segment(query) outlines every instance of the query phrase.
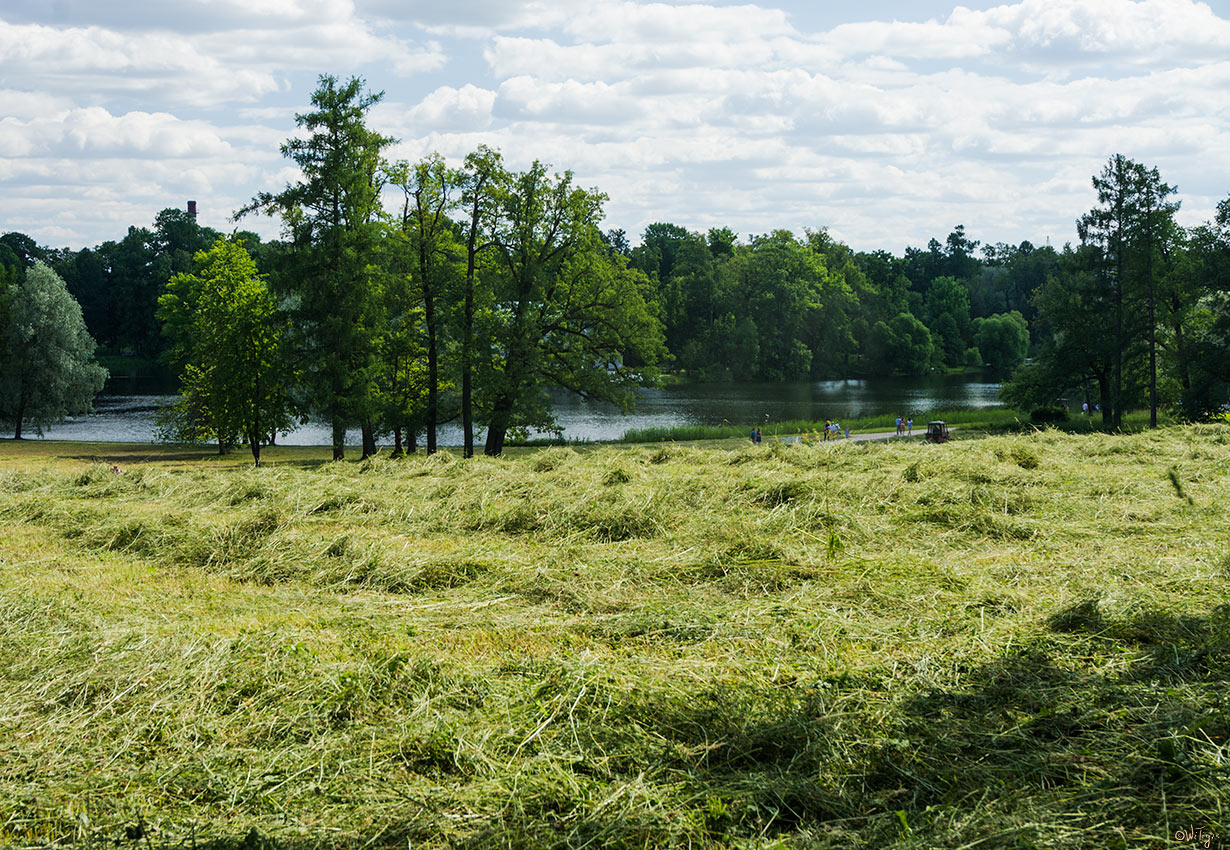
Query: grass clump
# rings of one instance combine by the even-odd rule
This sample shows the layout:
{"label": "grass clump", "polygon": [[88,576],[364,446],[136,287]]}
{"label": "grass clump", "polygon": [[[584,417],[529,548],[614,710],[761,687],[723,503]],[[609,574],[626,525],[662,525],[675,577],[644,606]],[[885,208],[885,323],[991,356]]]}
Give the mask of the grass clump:
{"label": "grass clump", "polygon": [[1230,444],[1216,425],[1148,433],[1003,435],[942,445],[822,443],[736,449],[555,447],[504,459],[427,456],[327,465],[301,457],[255,470],[200,457],[99,462],[15,452],[0,464],[0,844],[177,847],[925,848],[974,846],[1165,847],[1178,823],[1227,836],[1224,791],[1230,747],[1227,515],[1219,503],[1230,482]]}

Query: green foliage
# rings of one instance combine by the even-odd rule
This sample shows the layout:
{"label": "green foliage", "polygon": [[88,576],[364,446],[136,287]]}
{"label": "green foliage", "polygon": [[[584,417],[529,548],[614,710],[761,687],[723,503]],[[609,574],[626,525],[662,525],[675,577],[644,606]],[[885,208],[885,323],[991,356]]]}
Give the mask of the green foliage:
{"label": "green foliage", "polygon": [[1040,424],[1050,424],[1068,421],[1070,417],[1069,412],[1065,407],[1057,405],[1037,407],[1030,411],[1030,421]]}
{"label": "green foliage", "polygon": [[62,279],[44,263],[36,262],[26,273],[21,284],[11,283],[0,292],[0,422],[13,425],[15,438],[21,439],[26,424],[32,424],[37,431],[69,416],[87,413],[92,409],[93,396],[103,387],[108,371],[94,362],[95,343],[86,329],[79,306],[69,293]]}
{"label": "green foliage", "polygon": [[931,368],[935,351],[930,332],[925,325],[910,313],[901,313],[888,322],[877,322],[872,329],[868,348],[870,360],[876,370],[883,373],[914,374],[923,374]]}
{"label": "green foliage", "polygon": [[382,321],[376,258],[380,229],[381,151],[394,141],[367,128],[367,114],[383,95],[363,92],[364,80],[355,77],[343,83],[331,75],[322,75],[311,99],[313,110],[296,116],[297,125],[306,133],[284,142],[281,152],[301,169],[303,179],[275,194],[261,193],[240,214],[255,211],[281,215],[294,250],[290,258],[292,270],[285,280],[285,295],[294,300],[290,322],[298,335],[293,344],[300,356],[310,405],[332,422],[334,457],[343,457],[345,426],[357,422],[364,426],[364,454],[374,451],[372,428],[377,411],[370,389],[377,367],[377,342]]}
{"label": "green foliage", "polygon": [[173,439],[215,441],[220,452],[242,438],[259,464],[261,446],[292,425],[295,406],[290,396],[293,375],[288,366],[284,343],[285,323],[242,241],[219,238],[210,249],[196,254],[196,273],[173,276],[159,302],[159,315],[172,342],[171,353],[181,370],[181,395],[170,410],[163,431]]}
{"label": "green foliage", "polygon": [[943,276],[932,281],[926,295],[924,309],[923,320],[931,331],[938,350],[947,365],[962,365],[964,352],[970,339],[970,309],[968,292],[963,284],[953,277]]}
{"label": "green foliage", "polygon": [[483,323],[490,358],[483,378],[487,424],[486,454],[500,454],[509,431],[527,425],[550,431],[553,425],[544,389],[549,384],[565,387],[587,398],[601,399],[629,407],[633,400],[631,389],[652,380],[664,350],[660,324],[646,303],[648,283],[644,275],[629,267],[624,256],[607,251],[597,226],[605,196],[573,186],[571,173],[551,177],[540,162],[513,177],[500,197],[500,209],[491,237],[498,266],[492,279],[492,306]]}
{"label": "green foliage", "polygon": [[982,363],[990,367],[1000,374],[1007,374],[1023,362],[1028,352],[1029,340],[1029,333],[1025,318],[1017,311],[974,320],[973,326],[976,346],[981,356]]}

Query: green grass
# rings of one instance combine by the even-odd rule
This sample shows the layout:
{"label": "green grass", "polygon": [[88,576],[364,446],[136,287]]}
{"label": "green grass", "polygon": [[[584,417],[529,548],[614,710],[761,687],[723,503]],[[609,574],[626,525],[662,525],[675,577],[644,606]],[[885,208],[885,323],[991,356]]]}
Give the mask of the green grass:
{"label": "green grass", "polygon": [[[1039,430],[1040,426],[1030,420],[1028,413],[1004,407],[932,410],[914,417],[914,436],[925,433],[927,421],[940,420],[961,429],[963,435],[1000,434]],[[688,425],[629,429],[618,442],[629,443],[685,442],[689,441],[745,439],[756,422],[745,425]],[[787,420],[758,424],[765,436],[792,436],[822,433],[825,421]],[[895,415],[880,415],[838,420],[843,429],[848,426],[852,434],[895,431]],[[1077,413],[1068,421],[1046,426],[1071,433],[1093,433],[1103,431],[1100,418],[1085,417]],[[1123,431],[1138,431],[1148,426],[1148,414],[1142,410],[1125,416]],[[1175,424],[1173,420],[1163,415],[1160,422],[1166,425]]]}
{"label": "green grass", "polygon": [[556,448],[462,462],[455,454],[327,464],[324,449],[276,449],[266,469],[183,450],[59,443],[0,443],[0,845],[165,847],[726,847],[749,848],[1168,847],[1180,827],[1230,836],[1224,791],[1230,771],[1230,522],[1223,502],[1230,483],[1230,428],[1208,425],[1117,435],[1040,432],[930,446],[915,442],[742,446],[730,451],[683,446]]}
{"label": "green grass", "polygon": [[[630,443],[675,442],[740,438],[746,439],[752,427],[760,427],[764,436],[793,436],[823,432],[825,421],[801,420],[785,420],[743,425],[691,425],[629,429],[619,442]],[[927,420],[940,419],[969,430],[983,430],[1008,429],[1019,427],[1022,421],[1028,422],[1028,416],[1006,408],[984,408],[973,410],[957,409],[932,411],[914,420],[916,435],[925,431]],[[839,420],[843,430],[847,425],[853,434],[894,431],[895,416],[887,414],[874,416]]]}

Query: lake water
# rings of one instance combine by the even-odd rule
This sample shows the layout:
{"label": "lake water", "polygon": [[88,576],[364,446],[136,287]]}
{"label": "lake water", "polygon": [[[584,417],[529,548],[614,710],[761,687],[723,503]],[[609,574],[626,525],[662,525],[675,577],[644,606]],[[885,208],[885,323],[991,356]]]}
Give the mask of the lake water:
{"label": "lake water", "polygon": [[[911,416],[918,422],[928,410],[989,407],[998,404],[999,384],[974,374],[814,382],[686,384],[640,391],[636,410],[624,416],[612,405],[587,402],[563,391],[555,395],[555,414],[568,439],[606,441],[618,439],[628,429],[695,424],[748,426],[793,419],[825,420],[884,414]],[[113,379],[95,402],[95,413],[47,429],[45,439],[147,442],[156,440],[156,412],[170,397],[155,392],[157,385],[130,375]],[[331,429],[323,423],[310,423],[279,439],[283,445],[328,445],[331,441]],[[438,431],[440,445],[461,445],[462,439],[460,424],[447,424]],[[357,429],[348,434],[348,445],[360,443]]]}

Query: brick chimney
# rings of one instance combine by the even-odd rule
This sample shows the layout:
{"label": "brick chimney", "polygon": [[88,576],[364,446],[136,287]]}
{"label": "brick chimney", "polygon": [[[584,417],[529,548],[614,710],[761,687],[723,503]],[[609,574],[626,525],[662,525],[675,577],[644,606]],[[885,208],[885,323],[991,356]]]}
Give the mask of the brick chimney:
{"label": "brick chimney", "polygon": [[190,215],[195,219],[197,215],[197,202],[194,200],[187,200],[187,210]]}

